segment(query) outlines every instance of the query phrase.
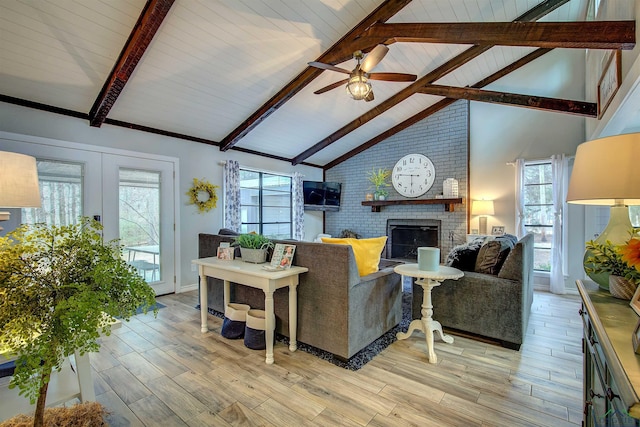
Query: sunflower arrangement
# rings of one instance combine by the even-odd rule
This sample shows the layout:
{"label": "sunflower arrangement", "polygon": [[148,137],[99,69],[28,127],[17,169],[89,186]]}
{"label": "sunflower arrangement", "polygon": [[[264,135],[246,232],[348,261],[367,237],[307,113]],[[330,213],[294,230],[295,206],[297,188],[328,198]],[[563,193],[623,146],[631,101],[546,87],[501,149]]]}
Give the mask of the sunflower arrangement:
{"label": "sunflower arrangement", "polygon": [[586,243],[586,248],[591,254],[585,261],[585,269],[589,273],[593,273],[597,274],[604,273],[622,277],[636,285],[640,285],[640,238],[637,233],[640,229],[634,229],[630,231],[630,237],[625,243],[616,245],[608,240],[604,243],[598,243],[592,240]]}

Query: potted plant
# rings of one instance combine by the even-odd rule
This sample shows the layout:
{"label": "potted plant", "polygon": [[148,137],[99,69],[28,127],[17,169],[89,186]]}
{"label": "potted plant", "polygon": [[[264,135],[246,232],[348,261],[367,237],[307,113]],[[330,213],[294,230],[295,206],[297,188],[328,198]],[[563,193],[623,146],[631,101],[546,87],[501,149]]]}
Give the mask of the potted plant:
{"label": "potted plant", "polygon": [[140,307],[145,311],[156,302],[154,291],[136,271],[123,260],[123,248],[116,240],[103,244],[100,223],[84,217],[79,224],[70,226],[24,225],[0,239],[0,348],[8,349],[17,356],[15,371],[9,387],[18,387],[21,394],[35,404],[34,426],[42,426],[48,385],[53,370],[59,370],[66,358],[77,351],[81,354],[99,350],[97,339],[101,333],[108,335],[110,331],[110,322],[115,316],[127,321]]}
{"label": "potted plant", "polygon": [[390,186],[387,180],[391,174],[391,170],[379,168],[377,171],[375,169],[370,172],[368,172],[367,177],[369,181],[374,187],[374,200],[385,200],[388,195],[386,188]]}
{"label": "potted plant", "polygon": [[634,230],[630,233],[630,237],[624,244],[614,245],[609,239],[603,243],[598,243],[592,240],[586,243],[587,255],[585,261],[585,269],[587,273],[600,274],[609,274],[609,289],[612,295],[618,298],[625,299],[631,299],[637,287],[640,283],[640,237],[633,235],[638,230]]}
{"label": "potted plant", "polygon": [[235,237],[232,246],[239,246],[240,248],[242,261],[256,263],[262,263],[266,262],[267,254],[268,249],[273,248],[274,244],[270,239],[262,235],[255,233],[244,233],[246,234],[241,234]]}

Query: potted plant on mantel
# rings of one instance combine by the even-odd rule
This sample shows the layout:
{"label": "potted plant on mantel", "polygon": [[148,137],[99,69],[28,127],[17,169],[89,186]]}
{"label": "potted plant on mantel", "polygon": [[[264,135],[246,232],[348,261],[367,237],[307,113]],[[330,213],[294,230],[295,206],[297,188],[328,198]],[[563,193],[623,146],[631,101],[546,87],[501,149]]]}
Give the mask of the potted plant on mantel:
{"label": "potted plant on mantel", "polygon": [[377,171],[375,169],[370,172],[368,172],[367,177],[369,181],[374,187],[374,200],[385,200],[388,195],[386,188],[390,186],[387,180],[391,174],[391,170],[379,168]]}
{"label": "potted plant on mantel", "polygon": [[629,300],[632,298],[637,287],[640,283],[640,237],[636,234],[640,229],[635,229],[630,232],[630,238],[623,244],[615,245],[609,240],[602,244],[592,240],[586,243],[586,247],[588,255],[585,260],[585,269],[587,273],[602,274],[609,274],[609,290],[614,297]]}
{"label": "potted plant on mantel", "polygon": [[122,258],[122,247],[116,240],[103,244],[100,223],[84,217],[78,225],[49,227],[45,224],[23,225],[0,239],[0,350],[17,355],[14,374],[9,387],[18,387],[21,394],[36,404],[33,426],[42,426],[49,381],[54,370],[59,370],[65,359],[76,351],[81,354],[97,351],[99,347],[98,338],[100,333],[109,334],[114,316],[127,320],[141,308],[144,312],[155,303],[155,292],[138,273]]}
{"label": "potted plant on mantel", "polygon": [[255,233],[244,233],[246,234],[241,234],[235,237],[232,246],[240,246],[241,256],[243,261],[257,264],[266,262],[267,250],[273,248],[274,244],[270,239],[262,235]]}

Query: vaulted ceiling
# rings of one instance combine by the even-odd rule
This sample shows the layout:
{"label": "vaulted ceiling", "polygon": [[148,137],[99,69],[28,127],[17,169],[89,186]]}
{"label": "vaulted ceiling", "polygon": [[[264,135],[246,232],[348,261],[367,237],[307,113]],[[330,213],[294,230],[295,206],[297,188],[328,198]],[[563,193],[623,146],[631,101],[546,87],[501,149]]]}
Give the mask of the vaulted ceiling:
{"label": "vaulted ceiling", "polygon": [[[597,111],[594,102],[538,97],[528,93],[525,80],[515,94],[486,91],[485,86],[556,48],[631,49],[635,43],[635,21],[605,22],[587,21],[588,0],[213,0],[50,0],[3,0],[0,4],[1,39],[0,52],[0,100],[86,119],[88,126],[124,126],[210,144],[214,150],[242,150],[292,162],[330,167],[439,110],[457,99],[468,99],[594,117]],[[371,102],[352,100],[342,85],[319,95],[313,92],[349,76],[341,73],[307,66],[309,62],[318,61],[351,71],[356,66],[353,51],[369,52],[378,44],[386,44],[390,50],[372,72],[416,74],[416,82],[371,81],[375,97]]]}

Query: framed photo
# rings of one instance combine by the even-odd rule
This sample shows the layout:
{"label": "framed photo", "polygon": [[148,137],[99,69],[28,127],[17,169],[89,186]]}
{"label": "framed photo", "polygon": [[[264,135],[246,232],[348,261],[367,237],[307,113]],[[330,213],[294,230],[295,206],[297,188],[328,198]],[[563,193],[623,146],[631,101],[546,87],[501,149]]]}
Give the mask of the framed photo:
{"label": "framed photo", "polygon": [[636,354],[640,354],[640,318],[634,329],[633,335],[632,336],[632,340],[634,351]]}
{"label": "framed photo", "polygon": [[635,312],[636,314],[640,316],[640,286],[638,286],[630,302],[630,305]]}
{"label": "framed photo", "polygon": [[491,234],[494,235],[504,235],[505,227],[503,226],[492,226],[492,229]]}
{"label": "framed photo", "polygon": [[621,84],[621,50],[614,50],[607,55],[602,74],[598,83],[597,94],[597,101],[598,119],[601,119],[606,110]]}
{"label": "framed photo", "polygon": [[222,246],[217,248],[217,258],[221,260],[233,260],[234,258],[235,248],[231,247],[222,247]]}
{"label": "framed photo", "polygon": [[291,267],[296,247],[295,245],[287,244],[276,244],[273,253],[270,264],[271,268],[284,269],[288,269]]}

